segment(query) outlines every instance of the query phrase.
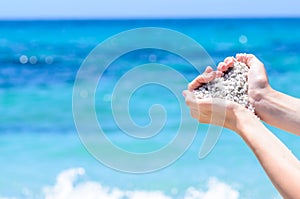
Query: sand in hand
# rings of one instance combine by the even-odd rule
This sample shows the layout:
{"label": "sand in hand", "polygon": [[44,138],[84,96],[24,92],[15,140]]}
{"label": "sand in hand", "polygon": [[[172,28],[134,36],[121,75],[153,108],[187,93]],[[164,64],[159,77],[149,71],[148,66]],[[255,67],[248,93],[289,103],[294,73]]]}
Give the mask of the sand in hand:
{"label": "sand in hand", "polygon": [[252,111],[253,113],[255,112],[254,107],[250,104],[248,94],[248,80],[247,76],[249,69],[247,65],[241,62],[235,61],[234,66],[229,68],[222,76],[215,79],[205,84],[202,84],[199,88],[194,90],[194,93],[196,97],[201,99],[206,98],[219,98],[229,100],[238,103]]}

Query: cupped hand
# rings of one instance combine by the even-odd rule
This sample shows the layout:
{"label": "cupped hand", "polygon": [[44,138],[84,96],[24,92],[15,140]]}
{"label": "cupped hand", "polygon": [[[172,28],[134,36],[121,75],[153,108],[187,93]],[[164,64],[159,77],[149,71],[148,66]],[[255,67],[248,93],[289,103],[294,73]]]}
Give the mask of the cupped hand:
{"label": "cupped hand", "polygon": [[218,66],[218,71],[222,72],[223,73],[224,72],[234,65],[234,62],[238,61],[244,63],[249,67],[248,78],[248,90],[249,100],[251,104],[255,107],[256,114],[262,119],[264,118],[264,113],[259,103],[263,96],[267,94],[270,90],[271,89],[269,83],[265,69],[264,64],[255,56],[251,54],[238,54],[237,53],[236,58],[230,57],[226,58],[223,63],[222,61]]}
{"label": "cupped hand", "polygon": [[187,105],[190,109],[190,113],[193,118],[196,119],[201,123],[208,124],[212,124],[220,126],[223,126],[232,130],[237,131],[237,124],[238,116],[248,110],[237,103],[222,99],[214,98],[210,98],[202,99],[196,98],[193,92],[186,90],[183,93]]}
{"label": "cupped hand", "polygon": [[252,100],[253,100],[252,104],[253,103],[260,100],[265,90],[270,87],[265,68],[263,63],[255,56],[251,54],[237,54],[236,56],[236,60],[246,64],[249,68],[248,77],[248,86],[249,84],[248,93],[251,101]]}
{"label": "cupped hand", "polygon": [[[182,91],[187,105],[190,109],[191,116],[199,121],[199,122],[207,124],[212,124],[225,127],[231,129],[235,131],[237,130],[237,123],[238,115],[248,112],[252,114],[251,112],[242,106],[237,103],[230,101],[222,99],[214,98],[200,99],[195,97],[194,93],[192,91],[197,88],[206,83],[209,82],[222,75],[222,71],[213,71],[212,67],[207,67],[204,73],[195,78],[188,86],[188,90]],[[230,66],[227,64],[226,67]],[[229,61],[226,63],[231,63]]]}
{"label": "cupped hand", "polygon": [[203,74],[202,74],[197,77],[190,83],[189,82],[188,89],[190,91],[192,91],[198,88],[203,84],[211,81],[216,78],[221,76],[222,74],[222,72],[220,71],[213,71],[212,67],[208,66]]}

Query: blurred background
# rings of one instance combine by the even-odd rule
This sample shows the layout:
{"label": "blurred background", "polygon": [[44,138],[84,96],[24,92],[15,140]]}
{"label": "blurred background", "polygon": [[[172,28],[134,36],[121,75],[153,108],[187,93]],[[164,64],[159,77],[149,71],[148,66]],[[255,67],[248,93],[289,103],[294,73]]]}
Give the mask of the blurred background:
{"label": "blurred background", "polygon": [[[277,1],[259,1],[209,0],[163,1],[155,0],[142,2],[137,0],[120,1],[78,0],[71,1],[47,0],[43,1],[33,0],[0,1],[0,177],[0,199],[26,199],[45,198],[49,199],[88,198],[114,199],[125,198],[183,198],[188,199],[229,198],[281,198],[270,182],[252,153],[236,134],[224,129],[215,149],[203,160],[198,159],[199,149],[208,127],[200,124],[197,135],[191,147],[178,161],[166,168],[152,173],[136,175],[119,172],[106,167],[90,155],[80,141],[72,116],[72,95],[74,80],[82,62],[99,43],[112,36],[126,30],[144,27],[159,27],[172,29],[187,35],[203,46],[217,64],[226,57],[242,52],[256,54],[265,64],[271,84],[275,89],[300,98],[300,87],[298,82],[300,75],[300,2],[295,0]],[[150,62],[162,63],[175,68],[190,81],[199,74],[187,62],[180,57],[168,52],[152,49],[145,49],[130,53],[114,62],[105,73],[105,87],[99,88],[96,97],[97,116],[106,123],[103,127],[113,141],[123,147],[138,151],[143,149],[140,144],[134,145],[130,138],[126,138],[116,125],[109,109],[112,89],[125,70],[129,70],[137,65]],[[134,104],[129,104],[133,119],[140,125],[149,124],[148,109],[155,102],[163,105],[168,113],[167,122],[161,136],[143,147],[161,147],[175,136],[180,117],[178,101],[170,92],[160,87],[150,86],[137,91],[133,97]],[[268,126],[300,159],[300,138]],[[157,78],[167,78],[158,73]],[[184,90],[187,85],[177,85]]]}

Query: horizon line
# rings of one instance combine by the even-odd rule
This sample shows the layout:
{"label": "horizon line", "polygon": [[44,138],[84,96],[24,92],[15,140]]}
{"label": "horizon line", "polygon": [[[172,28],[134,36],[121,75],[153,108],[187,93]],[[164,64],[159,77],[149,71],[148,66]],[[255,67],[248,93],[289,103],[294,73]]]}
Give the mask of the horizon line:
{"label": "horizon line", "polygon": [[131,20],[136,21],[145,21],[166,20],[227,20],[242,19],[246,20],[257,19],[300,19],[300,16],[224,16],[206,17],[202,16],[204,17],[119,17],[67,17],[61,17],[53,18],[55,17],[43,18],[34,18],[36,17],[28,18],[0,18],[0,21],[127,21]]}

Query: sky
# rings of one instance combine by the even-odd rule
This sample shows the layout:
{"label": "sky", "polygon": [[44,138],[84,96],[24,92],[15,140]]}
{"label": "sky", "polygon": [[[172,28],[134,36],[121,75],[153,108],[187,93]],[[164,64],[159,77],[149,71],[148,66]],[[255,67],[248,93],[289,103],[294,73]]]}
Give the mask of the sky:
{"label": "sky", "polygon": [[1,0],[0,5],[0,19],[90,19],[103,19],[150,18],[197,18],[244,17],[300,17],[300,0]]}

